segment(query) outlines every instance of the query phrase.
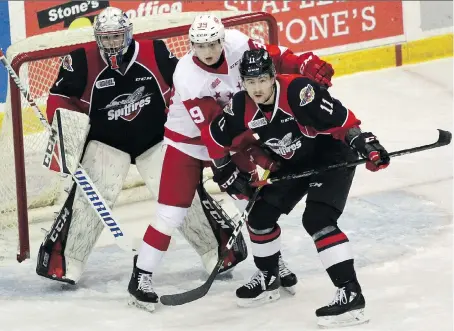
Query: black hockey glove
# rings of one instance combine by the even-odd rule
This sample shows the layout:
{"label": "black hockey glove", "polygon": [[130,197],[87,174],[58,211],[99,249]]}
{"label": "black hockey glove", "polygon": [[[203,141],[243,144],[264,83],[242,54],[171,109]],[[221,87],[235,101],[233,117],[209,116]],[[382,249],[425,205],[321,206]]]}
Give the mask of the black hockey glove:
{"label": "black hockey glove", "polygon": [[380,144],[375,135],[370,132],[363,132],[358,128],[352,128],[347,131],[346,138],[346,142],[356,151],[363,157],[369,160],[366,164],[367,169],[374,172],[387,167],[390,163],[390,159],[388,153],[384,147]]}
{"label": "black hockey glove", "polygon": [[253,188],[250,186],[250,182],[252,179],[252,175],[246,172],[241,172],[235,164],[231,161],[230,156],[228,156],[221,159],[217,159],[213,160],[215,167],[213,167],[213,174],[214,172],[213,180],[220,186],[221,190],[226,192],[235,199],[249,199],[253,192]]}

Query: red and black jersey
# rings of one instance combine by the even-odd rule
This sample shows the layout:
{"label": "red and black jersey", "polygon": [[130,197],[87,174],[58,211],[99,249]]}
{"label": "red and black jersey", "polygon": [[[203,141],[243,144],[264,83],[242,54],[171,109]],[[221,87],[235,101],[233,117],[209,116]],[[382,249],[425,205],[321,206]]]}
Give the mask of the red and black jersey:
{"label": "red and black jersey", "polygon": [[225,108],[223,114],[217,117],[203,134],[211,158],[215,159],[225,156],[228,147],[235,149],[234,139],[250,129],[264,146],[279,157],[282,161],[297,164],[304,162],[310,163],[315,151],[316,137],[321,134],[326,135],[331,135],[335,138],[343,140],[346,132],[351,127],[358,126],[360,122],[351,111],[344,107],[340,101],[332,97],[327,90],[311,80],[300,75],[277,75],[275,101],[273,105],[259,107],[248,95],[246,91],[237,92],[234,97],[230,106]]}
{"label": "red and black jersey", "polygon": [[50,91],[50,95],[47,104],[47,115],[50,122],[56,109],[60,107],[89,114],[90,119],[90,130],[88,139],[97,140],[130,154],[133,159],[154,145],[162,141],[164,132],[164,124],[167,118],[167,111],[173,74],[178,61],[161,40],[137,41],[133,40],[119,69],[112,69],[102,56],[96,44],[77,49],[62,59],[62,63],[59,74]]}

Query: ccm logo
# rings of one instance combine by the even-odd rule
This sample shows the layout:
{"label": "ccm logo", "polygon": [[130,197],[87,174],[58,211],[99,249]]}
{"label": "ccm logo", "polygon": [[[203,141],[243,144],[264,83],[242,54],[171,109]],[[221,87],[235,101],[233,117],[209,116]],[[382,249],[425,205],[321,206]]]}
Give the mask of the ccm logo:
{"label": "ccm logo", "polygon": [[54,243],[57,239],[59,234],[63,228],[63,227],[67,221],[68,217],[70,214],[68,208],[64,207],[63,211],[62,212],[59,216],[57,220],[56,226],[53,230],[50,236],[50,238]]}
{"label": "ccm logo", "polygon": [[146,81],[151,80],[154,78],[150,76],[151,77],[140,77],[135,79],[135,81]]}
{"label": "ccm logo", "polygon": [[213,218],[222,228],[226,229],[230,229],[231,228],[227,225],[222,217],[216,209],[210,202],[209,200],[202,200],[202,203],[204,206],[209,212]]}

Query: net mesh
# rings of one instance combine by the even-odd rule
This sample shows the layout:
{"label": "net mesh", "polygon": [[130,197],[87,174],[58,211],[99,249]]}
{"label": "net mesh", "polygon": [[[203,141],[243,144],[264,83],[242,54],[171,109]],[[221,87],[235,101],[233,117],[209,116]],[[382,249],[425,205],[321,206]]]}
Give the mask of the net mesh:
{"label": "net mesh", "polygon": [[[0,260],[6,256],[5,251],[10,251],[18,237],[18,225],[21,221],[17,214],[17,203],[15,169],[25,167],[27,210],[30,221],[51,220],[52,212],[56,211],[64,198],[64,190],[69,180],[64,180],[57,174],[49,171],[42,166],[42,162],[48,139],[48,135],[23,96],[18,98],[9,87],[4,117],[0,130],[0,171],[3,175],[0,184]],[[85,43],[94,41],[91,27],[82,29],[61,31],[32,37],[13,45],[8,49],[7,57],[13,65],[21,63],[18,74],[22,83],[28,90],[43,114],[45,114],[46,103],[50,88],[56,79],[63,56]],[[163,39],[170,50],[179,58],[186,54],[190,49],[186,25],[190,24],[197,13],[181,13],[177,16],[171,14],[133,20],[135,39]],[[261,42],[269,42],[270,26],[268,21],[247,19],[242,20],[231,17],[240,13],[226,12],[219,12],[218,15],[223,18],[227,28],[235,28]],[[24,164],[17,164],[14,155],[14,145],[19,143],[13,139],[12,111],[20,111],[22,116],[22,130],[24,157]],[[134,188],[144,185],[135,169],[131,167],[124,189]],[[132,194],[125,194],[124,202],[145,198],[149,196],[136,195],[136,199],[131,199]]]}

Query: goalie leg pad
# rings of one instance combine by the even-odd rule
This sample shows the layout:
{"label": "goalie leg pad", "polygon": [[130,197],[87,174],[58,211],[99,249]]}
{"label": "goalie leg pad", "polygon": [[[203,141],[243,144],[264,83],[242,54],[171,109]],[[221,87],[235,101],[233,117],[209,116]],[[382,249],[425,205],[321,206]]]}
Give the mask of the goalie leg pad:
{"label": "goalie leg pad", "polygon": [[[47,235],[40,249],[37,270],[39,275],[74,284],[79,280],[89,256],[104,227],[92,207],[87,201],[82,190],[74,185],[67,200],[55,221],[51,231]],[[83,166],[109,207],[113,206],[121,190],[130,165],[130,155],[97,141],[92,141],[88,143],[82,163]],[[66,214],[66,219],[57,239],[53,241],[54,228],[59,229],[62,223],[62,218]]]}
{"label": "goalie leg pad", "polygon": [[191,206],[188,210],[186,218],[183,224],[178,229],[182,235],[194,249],[201,258],[205,269],[209,272],[211,272],[216,264],[218,259],[219,248],[219,244],[211,226],[205,214],[199,195],[195,195]]}
{"label": "goalie leg pad", "polygon": [[[215,199],[210,196],[201,183],[197,189],[197,194],[190,209],[194,210],[194,214],[189,213],[186,221],[183,227],[181,227],[181,232],[201,256],[205,268],[208,273],[211,273],[216,264],[221,253],[224,249],[236,225],[234,221],[229,217]],[[221,273],[231,270],[239,263],[247,258],[247,247],[244,239],[241,233],[240,233],[219,271]],[[202,242],[203,246],[196,246]],[[202,212],[205,217],[200,217]]]}
{"label": "goalie leg pad", "polygon": [[90,128],[88,115],[78,112],[62,108],[57,108],[52,123],[52,132],[49,138],[43,161],[43,166],[49,169],[66,175],[75,172],[82,154],[85,142]]}
{"label": "goalie leg pad", "polygon": [[147,188],[150,192],[155,200],[157,200],[159,191],[160,180],[161,176],[163,161],[167,146],[159,143],[146,151],[136,158],[135,163],[138,171],[144,181]]}

